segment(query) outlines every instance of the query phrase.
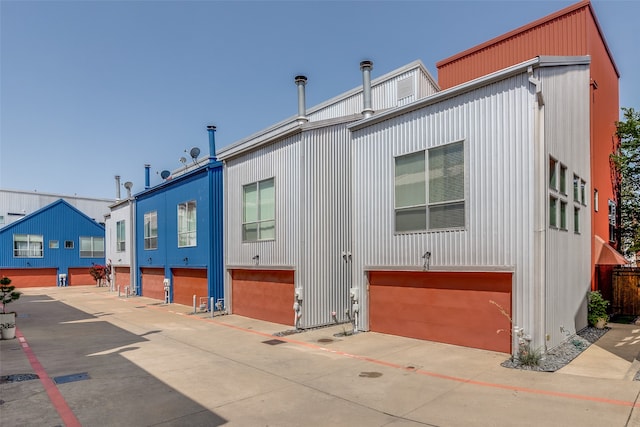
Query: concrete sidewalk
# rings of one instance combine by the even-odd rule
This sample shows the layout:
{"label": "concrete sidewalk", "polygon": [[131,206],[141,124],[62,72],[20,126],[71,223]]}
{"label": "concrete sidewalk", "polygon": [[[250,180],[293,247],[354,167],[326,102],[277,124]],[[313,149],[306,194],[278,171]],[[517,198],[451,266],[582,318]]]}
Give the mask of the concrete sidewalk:
{"label": "concrete sidewalk", "polygon": [[[0,341],[0,375],[30,374],[36,370],[51,379],[50,384],[40,379],[0,384],[0,423],[3,427],[28,425],[139,426],[329,426],[507,426],[640,426],[638,399],[640,382],[568,370],[582,359],[593,369],[610,370],[611,360],[592,357],[593,349],[605,350],[593,345],[559,373],[528,372],[499,366],[509,355],[368,332],[341,337],[342,325],[280,337],[273,335],[290,327],[232,315],[210,318],[209,314],[189,314],[190,307],[163,304],[143,297],[119,298],[104,287],[31,288],[11,307],[18,312],[18,329],[24,340]],[[614,328],[601,339],[611,334],[613,348],[635,349],[635,339],[626,339],[631,330]]]}

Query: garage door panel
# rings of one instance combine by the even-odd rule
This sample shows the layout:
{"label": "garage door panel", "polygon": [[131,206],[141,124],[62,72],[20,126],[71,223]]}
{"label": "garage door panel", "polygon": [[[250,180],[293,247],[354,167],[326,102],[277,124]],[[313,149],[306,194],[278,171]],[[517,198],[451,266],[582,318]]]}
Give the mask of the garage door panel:
{"label": "garage door panel", "polygon": [[199,304],[199,298],[202,297],[208,298],[208,288],[207,273],[206,269],[173,269],[173,302],[180,304],[192,306],[193,302],[193,295],[195,294],[197,298],[195,303]]}
{"label": "garage door panel", "polygon": [[234,314],[281,324],[291,324],[293,320],[294,272],[290,270],[264,270],[260,271],[244,270],[233,270],[232,275],[232,287],[233,309]]}
{"label": "garage door panel", "polygon": [[74,268],[68,268],[68,279],[67,281],[69,286],[75,286],[96,285],[96,281],[89,273],[90,267],[78,267]]}
{"label": "garage door panel", "polygon": [[420,272],[371,272],[370,277],[369,300],[370,318],[370,329],[378,332],[510,353],[511,347],[509,320],[492,301],[500,305],[506,312],[510,314],[511,302],[510,286],[512,278],[510,273],[489,273],[484,277],[482,272],[469,274],[437,272],[433,274]]}
{"label": "garage door panel", "polygon": [[163,301],[164,301],[164,269],[142,268],[141,273],[142,279],[141,284],[142,292],[142,296]]}
{"label": "garage door panel", "polygon": [[115,277],[115,286],[120,286],[122,290],[125,286],[130,286],[131,282],[130,267],[114,267]]}
{"label": "garage door panel", "polygon": [[9,277],[12,281],[11,285],[15,286],[16,288],[37,287],[57,286],[57,268],[25,268],[23,269],[0,269],[0,277]]}

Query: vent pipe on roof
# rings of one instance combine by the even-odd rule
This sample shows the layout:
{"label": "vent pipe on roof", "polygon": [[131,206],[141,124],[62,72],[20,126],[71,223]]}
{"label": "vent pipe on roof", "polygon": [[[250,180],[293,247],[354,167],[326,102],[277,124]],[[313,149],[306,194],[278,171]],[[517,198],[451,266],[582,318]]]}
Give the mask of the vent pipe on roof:
{"label": "vent pipe on roof", "polygon": [[371,77],[370,73],[373,68],[373,62],[368,60],[360,62],[360,68],[362,72],[363,76],[363,109],[362,113],[365,118],[371,117],[375,111],[372,109],[371,92]]}
{"label": "vent pipe on roof", "polygon": [[298,115],[297,120],[299,124],[302,124],[308,122],[308,118],[306,116],[305,86],[307,81],[307,76],[299,75],[294,78],[294,80],[297,86],[298,96]]}
{"label": "vent pipe on roof", "polygon": [[146,164],[144,165],[145,169],[145,189],[149,189],[150,187],[150,167],[152,167],[148,164]]}
{"label": "vent pipe on roof", "polygon": [[216,154],[215,137],[216,126],[212,125],[207,125],[207,129],[209,136],[209,156],[215,159],[216,158]]}
{"label": "vent pipe on roof", "polygon": [[115,175],[116,189],[116,200],[120,200],[121,196],[120,189],[120,177],[119,175]]}

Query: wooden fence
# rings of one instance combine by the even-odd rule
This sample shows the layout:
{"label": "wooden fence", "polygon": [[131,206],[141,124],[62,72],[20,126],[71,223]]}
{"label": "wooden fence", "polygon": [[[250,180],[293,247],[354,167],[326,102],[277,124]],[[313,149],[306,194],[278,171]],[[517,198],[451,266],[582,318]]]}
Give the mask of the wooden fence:
{"label": "wooden fence", "polygon": [[613,296],[611,307],[613,314],[632,315],[640,315],[640,268],[615,267],[612,274]]}

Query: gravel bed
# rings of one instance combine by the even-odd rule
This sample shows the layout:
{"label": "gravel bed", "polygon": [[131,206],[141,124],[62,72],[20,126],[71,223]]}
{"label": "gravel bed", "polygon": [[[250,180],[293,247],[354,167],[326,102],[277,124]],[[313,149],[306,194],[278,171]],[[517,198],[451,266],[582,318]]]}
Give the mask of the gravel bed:
{"label": "gravel bed", "polygon": [[610,328],[598,329],[594,327],[586,327],[568,339],[557,347],[545,353],[537,366],[531,366],[521,365],[516,359],[508,359],[500,365],[507,368],[537,371],[550,372],[554,372],[570,363],[575,358],[593,343],[594,343],[601,337],[610,330]]}

